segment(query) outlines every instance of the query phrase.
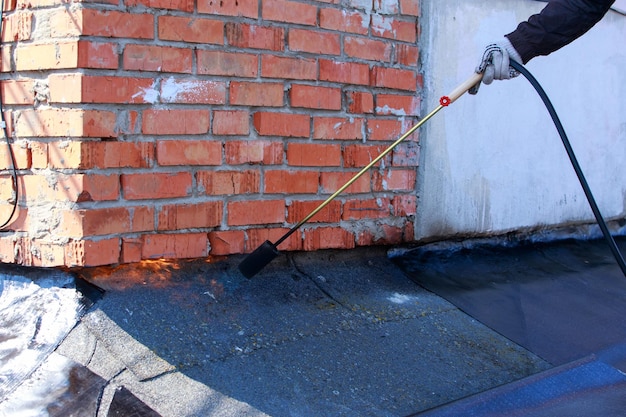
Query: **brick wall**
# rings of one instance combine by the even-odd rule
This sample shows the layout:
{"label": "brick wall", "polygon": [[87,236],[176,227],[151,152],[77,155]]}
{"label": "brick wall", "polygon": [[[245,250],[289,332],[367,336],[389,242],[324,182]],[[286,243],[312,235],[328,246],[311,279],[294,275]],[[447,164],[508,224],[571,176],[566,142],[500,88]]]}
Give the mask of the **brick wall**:
{"label": "brick wall", "polygon": [[[159,258],[189,258],[250,252],[266,239],[276,240],[363,167],[416,121],[420,109],[417,41],[419,8],[417,0],[109,0],[69,3],[59,0],[7,0],[3,19],[0,93],[18,176],[17,212],[0,234],[1,262],[40,266],[96,266]],[[415,134],[355,183],[282,245],[282,250],[311,250],[408,241],[412,239],[418,145]],[[1,143],[0,154],[0,223],[7,219],[15,199],[7,144]]]}

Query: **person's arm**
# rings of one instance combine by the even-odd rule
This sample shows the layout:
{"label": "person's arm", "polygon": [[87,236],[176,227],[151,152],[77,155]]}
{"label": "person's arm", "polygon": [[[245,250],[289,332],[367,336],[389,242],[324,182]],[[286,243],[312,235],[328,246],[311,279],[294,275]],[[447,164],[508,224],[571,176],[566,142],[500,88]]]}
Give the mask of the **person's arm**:
{"label": "person's arm", "polygon": [[536,56],[547,55],[563,47],[584,34],[600,20],[607,12],[615,0],[551,0],[539,14],[532,15],[527,21],[520,23],[514,31],[506,35],[512,45],[521,57],[524,64]]}

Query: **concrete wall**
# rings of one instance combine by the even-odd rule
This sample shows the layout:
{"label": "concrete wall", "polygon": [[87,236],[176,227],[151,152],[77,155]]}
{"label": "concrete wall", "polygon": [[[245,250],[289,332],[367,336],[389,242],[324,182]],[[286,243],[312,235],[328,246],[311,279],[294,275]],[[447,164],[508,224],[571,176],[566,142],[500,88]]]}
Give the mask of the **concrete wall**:
{"label": "concrete wall", "polygon": [[[521,76],[511,81],[497,81],[489,86],[482,86],[477,96],[466,95],[426,124],[421,133],[421,164],[418,176],[418,206],[416,224],[416,240],[459,235],[487,235],[528,228],[595,221],[566,153],[545,108],[528,82]],[[586,35],[548,57],[538,57],[527,64],[527,68],[540,82],[550,97],[559,115],[604,218],[624,218],[626,214],[626,50],[626,16],[610,11],[608,15]],[[546,3],[526,0],[422,1],[422,69],[425,76],[424,107],[433,108],[441,95],[446,94],[471,74],[486,44],[513,30],[517,24],[543,8]]]}

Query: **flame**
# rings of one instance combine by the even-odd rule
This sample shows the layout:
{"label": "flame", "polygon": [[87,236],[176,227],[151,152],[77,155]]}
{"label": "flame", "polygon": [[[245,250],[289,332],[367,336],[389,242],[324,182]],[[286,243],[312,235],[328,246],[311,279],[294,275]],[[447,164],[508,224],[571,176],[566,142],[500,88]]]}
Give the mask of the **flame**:
{"label": "flame", "polygon": [[140,285],[147,285],[156,288],[166,288],[176,282],[180,282],[182,276],[189,274],[177,274],[174,272],[190,268],[191,270],[194,265],[199,266],[216,261],[222,257],[207,257],[209,258],[187,260],[173,259],[150,259],[144,260],[134,263],[123,264],[115,266],[105,266],[82,268],[76,272],[82,278],[106,291],[125,290]]}

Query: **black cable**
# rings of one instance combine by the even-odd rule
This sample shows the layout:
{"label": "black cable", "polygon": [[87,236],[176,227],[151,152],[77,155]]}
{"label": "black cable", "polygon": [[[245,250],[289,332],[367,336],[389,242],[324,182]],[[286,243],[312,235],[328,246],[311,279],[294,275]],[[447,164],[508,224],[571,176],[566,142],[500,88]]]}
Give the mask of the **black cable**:
{"label": "black cable", "polygon": [[522,65],[511,59],[510,65],[527,79],[535,89],[544,103],[550,115],[562,141],[574,169],[600,228],[614,256],[625,277],[626,275],[626,264],[614,239],[610,233],[593,196],[563,127],[555,110],[547,95],[541,86],[531,73]]}
{"label": "black cable", "polygon": [[[4,111],[2,106],[2,102],[1,87],[0,89],[0,121],[2,130],[6,141],[8,154],[9,154],[11,162],[11,171],[12,175],[13,187],[15,193],[15,197],[11,213],[8,218],[0,227],[2,229],[9,224],[15,213],[17,208],[18,200],[18,184],[16,168],[16,163],[15,159],[10,143],[7,127],[6,121],[4,115]],[[4,12],[5,1],[1,0],[1,6],[0,13]],[[3,18],[0,14],[0,35],[2,32],[2,24]]]}

